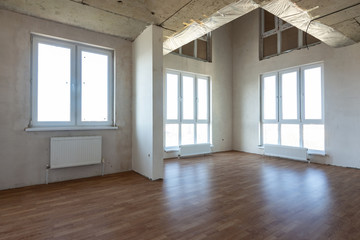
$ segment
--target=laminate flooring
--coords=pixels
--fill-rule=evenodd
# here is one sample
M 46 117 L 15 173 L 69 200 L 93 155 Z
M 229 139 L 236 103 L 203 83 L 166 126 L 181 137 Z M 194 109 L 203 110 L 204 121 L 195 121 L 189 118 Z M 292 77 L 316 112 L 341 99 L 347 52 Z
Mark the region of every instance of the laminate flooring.
M 151 181 L 134 172 L 127 172 L 98 177 L 0 191 L 0 239 L 136 239 L 152 239 L 156 240 L 169 239 L 308 239 L 360 239 L 360 170 L 307 163 L 238 152 L 226 152 L 191 158 L 165 160 L 165 169 L 164 180 Z

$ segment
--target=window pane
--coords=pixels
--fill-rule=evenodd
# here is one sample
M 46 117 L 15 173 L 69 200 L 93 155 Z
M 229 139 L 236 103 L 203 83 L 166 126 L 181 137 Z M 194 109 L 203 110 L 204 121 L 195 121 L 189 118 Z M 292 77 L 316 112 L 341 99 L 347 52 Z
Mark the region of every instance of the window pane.
M 71 88 L 71 50 L 68 48 L 49 45 L 40 43 L 38 46 L 38 77 L 37 81 L 38 85 L 37 100 L 38 100 L 37 113 L 38 114 L 37 119 L 39 122 L 44 121 L 55 122 L 59 121 L 63 122 L 70 121 L 70 112 L 71 106 L 70 102 L 71 94 L 70 96 Z
M 281 145 L 291 146 L 298 147 L 300 146 L 300 140 L 299 129 L 299 125 L 297 124 L 282 124 L 281 127 Z
M 315 67 L 317 68 L 307 69 L 304 72 L 304 84 L 305 94 L 304 92 L 305 98 L 305 119 L 322 119 L 322 102 L 321 79 L 321 68 L 319 67 Z
M 184 145 L 190 144 L 194 144 L 194 124 L 182 124 L 181 127 L 181 144 Z
M 320 150 L 324 151 L 324 125 L 322 124 L 320 125 L 303 125 L 304 139 L 304 147 L 309 149 L 316 150 Z
M 297 119 L 298 117 L 298 95 L 297 72 L 290 72 L 292 73 L 288 73 L 282 74 L 282 106 L 282 119 Z
M 197 114 L 198 120 L 207 120 L 208 118 L 208 80 L 199 78 L 198 81 L 198 86 L 197 90 L 198 94 L 198 116 Z
M 263 38 L 263 57 L 266 57 L 271 56 L 277 54 L 277 43 L 278 39 L 277 38 L 277 34 L 274 34 Z
M 194 118 L 194 78 L 192 77 L 184 76 L 182 80 L 183 82 L 183 89 L 182 87 L 183 95 L 183 119 L 189 120 L 193 120 Z
M 263 124 L 263 144 L 278 144 L 278 124 Z
M 81 121 L 108 121 L 108 56 L 101 54 L 82 51 L 81 54 L 81 115 Z
M 187 44 L 183 46 L 182 47 L 182 54 L 185 55 L 189 56 L 194 57 L 194 44 L 195 44 L 193 40 L 192 42 L 190 42 Z
M 208 124 L 197 124 L 197 143 L 208 143 Z
M 177 146 L 179 145 L 179 125 L 177 124 L 166 124 L 165 137 L 165 145 L 166 147 Z
M 167 73 L 167 81 L 166 94 L 167 92 L 166 101 L 167 110 L 166 112 L 166 116 L 168 120 L 174 120 L 178 119 L 178 75 L 174 74 Z
M 263 108 L 264 119 L 271 120 L 275 120 L 277 115 L 276 108 L 276 77 L 274 76 L 270 76 L 268 77 L 264 77 L 263 82 L 263 95 L 264 93 L 263 100 Z
M 298 28 L 294 27 L 292 27 L 288 29 L 281 32 L 281 51 L 283 52 L 295 49 L 299 48 L 298 47 Z
M 269 30 L 274 30 L 275 28 L 275 16 L 267 11 L 265 10 L 263 10 L 264 14 L 264 32 L 271 31 Z

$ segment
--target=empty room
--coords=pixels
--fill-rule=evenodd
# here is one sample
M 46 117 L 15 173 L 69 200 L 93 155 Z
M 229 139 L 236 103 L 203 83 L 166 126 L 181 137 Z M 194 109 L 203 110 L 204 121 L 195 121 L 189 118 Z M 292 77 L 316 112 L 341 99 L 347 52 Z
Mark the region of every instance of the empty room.
M 179 0 L 0 0 L 0 240 L 35 239 L 250 239 L 360 239 L 360 126 L 360 0 Z

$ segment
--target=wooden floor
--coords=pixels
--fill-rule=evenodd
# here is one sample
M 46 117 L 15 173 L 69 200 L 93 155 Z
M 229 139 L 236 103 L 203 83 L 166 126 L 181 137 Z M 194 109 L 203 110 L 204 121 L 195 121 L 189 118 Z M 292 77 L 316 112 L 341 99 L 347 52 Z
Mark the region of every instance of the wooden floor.
M 151 181 L 133 172 L 122 173 L 113 175 L 9 190 L 0 191 L 0 239 L 169 239 L 322 239 L 360 239 L 360 170 L 312 164 L 235 152 L 226 152 L 204 157 L 169 160 L 165 161 L 165 177 L 163 181 Z

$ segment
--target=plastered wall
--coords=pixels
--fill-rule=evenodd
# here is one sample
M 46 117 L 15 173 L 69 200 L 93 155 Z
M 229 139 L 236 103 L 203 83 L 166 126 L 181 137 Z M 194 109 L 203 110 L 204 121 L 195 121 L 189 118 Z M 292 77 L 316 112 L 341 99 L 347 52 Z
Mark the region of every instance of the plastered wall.
M 163 150 L 162 145 L 163 128 L 162 101 L 162 82 L 162 28 L 151 25 L 144 30 L 136 39 L 133 43 L 133 74 L 134 78 L 133 83 L 133 137 L 132 162 L 133 170 L 153 180 L 159 179 L 163 177 L 163 158 L 162 154 Z
M 169 54 L 164 57 L 164 73 L 166 69 L 171 69 L 199 74 L 208 75 L 211 79 L 211 90 L 212 106 L 211 104 L 212 120 L 211 118 L 213 151 L 215 152 L 232 150 L 232 31 L 231 24 L 227 24 L 212 33 L 212 62 L 204 62 L 185 57 L 181 57 L 174 54 Z M 177 156 L 177 152 L 173 152 L 169 153 L 165 153 L 164 157 L 168 158 Z
M 351 167 L 360 168 L 360 150 L 359 143 L 360 129 L 359 125 L 360 115 L 360 83 L 359 79 L 360 73 L 360 44 L 339 48 L 332 48 L 322 44 L 306 49 L 295 51 L 265 60 L 259 62 L 259 28 L 253 26 L 259 26 L 259 10 L 256 10 L 232 23 L 233 39 L 233 136 L 233 145 L 235 150 L 256 153 L 263 153 L 258 147 L 259 132 L 260 84 L 259 78 L 261 73 L 279 70 L 301 65 L 319 62 L 324 62 L 324 91 L 325 119 L 325 144 L 326 156 L 311 156 L 313 161 L 328 164 Z
M 103 156 L 106 162 L 105 169 L 105 174 L 113 173 L 132 169 L 131 162 L 131 81 L 132 77 L 131 64 L 132 55 L 131 48 L 131 42 L 114 37 L 77 28 L 6 11 L 0 9 L 0 27 L 1 31 L 0 38 L 0 189 L 10 188 L 45 183 L 45 168 L 49 160 L 50 136 L 86 136 L 99 135 L 103 137 Z M 116 123 L 119 127 L 119 130 L 80 131 L 36 132 L 25 132 L 24 128 L 28 125 L 30 117 L 30 68 L 31 64 L 30 59 L 31 53 L 30 32 L 39 33 L 115 49 L 116 75 Z M 100 174 L 100 165 L 94 166 L 79 167 L 50 171 L 49 182 L 92 176 Z

